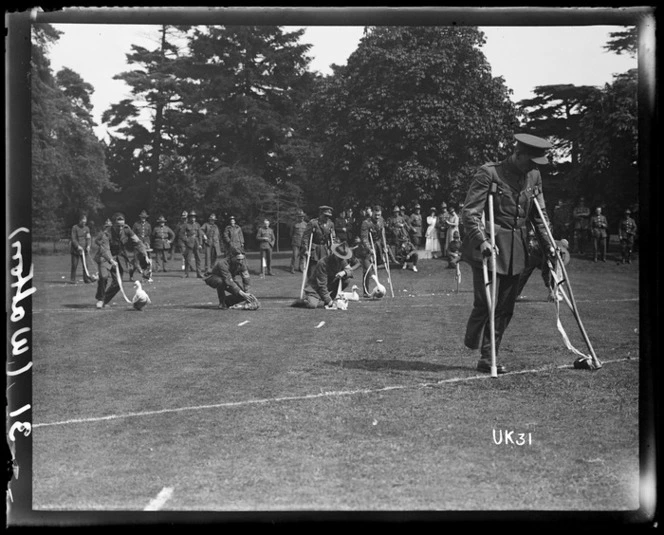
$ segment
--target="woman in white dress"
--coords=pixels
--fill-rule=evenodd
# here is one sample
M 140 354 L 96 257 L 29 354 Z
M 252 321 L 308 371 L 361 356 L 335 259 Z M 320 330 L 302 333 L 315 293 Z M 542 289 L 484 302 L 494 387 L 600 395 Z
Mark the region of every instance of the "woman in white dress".
M 435 208 L 431 208 L 431 212 L 427 219 L 428 228 L 425 235 L 426 239 L 425 250 L 431 252 L 432 258 L 437 258 L 441 253 L 439 237 L 439 233 L 437 227 L 437 223 L 438 219 Z
M 460 220 L 458 215 L 453 206 L 449 208 L 448 213 L 447 223 L 448 227 L 446 236 L 446 240 L 444 250 L 444 254 L 446 257 L 449 253 L 448 248 L 453 236 L 455 232 L 458 232 Z

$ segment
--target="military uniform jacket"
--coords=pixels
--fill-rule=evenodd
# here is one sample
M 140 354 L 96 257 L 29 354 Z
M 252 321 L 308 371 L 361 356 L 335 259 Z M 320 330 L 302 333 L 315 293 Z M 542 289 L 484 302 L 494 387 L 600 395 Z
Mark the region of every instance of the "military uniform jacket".
M 410 224 L 414 236 L 421 237 L 423 228 L 423 219 L 421 214 L 413 213 L 410 217 Z
M 389 219 L 388 223 L 388 227 L 391 234 L 395 240 L 404 234 L 404 230 L 406 233 L 410 232 L 411 227 L 409 222 L 401 215 L 397 215 Z
M 244 238 L 243 234 L 242 229 L 239 225 L 228 225 L 225 229 L 223 238 L 226 245 L 229 250 L 234 249 L 242 251 L 244 250 Z
M 166 225 L 159 225 L 154 228 L 152 235 L 152 240 L 154 249 L 164 250 L 162 249 L 170 249 L 171 245 L 175 238 L 175 234 L 173 230 Z
M 139 221 L 133 224 L 132 231 L 144 242 L 149 249 L 150 246 L 150 239 L 152 232 L 152 228 L 150 224 L 146 221 Z
M 619 239 L 624 239 L 629 238 L 635 236 L 637 229 L 637 225 L 634 219 L 630 217 L 624 217 L 619 223 L 618 234 L 619 232 Z
M 590 222 L 590 227 L 592 235 L 596 237 L 606 238 L 607 234 L 607 229 L 608 225 L 606 217 L 601 214 L 599 215 L 592 215 Z
M 201 228 L 205 241 L 206 245 L 210 246 L 214 248 L 218 251 L 221 251 L 220 231 L 217 225 L 209 222 L 202 225 Z
M 199 223 L 195 222 L 188 222 L 183 225 L 182 230 L 182 240 L 185 246 L 192 249 L 197 248 L 201 246 L 203 242 L 202 232 Z
M 71 235 L 70 250 L 71 254 L 75 254 L 76 255 L 80 254 L 78 250 L 79 246 L 84 249 L 89 248 L 91 244 L 91 237 L 89 227 L 85 225 L 82 227 L 77 224 L 72 227 Z
M 346 278 L 352 278 L 352 271 L 347 261 L 332 254 L 321 259 L 317 264 L 307 282 L 310 289 L 316 292 L 327 306 L 332 302 L 332 298 L 330 294 L 338 280 L 335 280 L 335 275 L 342 270 L 346 272 Z
M 585 206 L 578 206 L 573 209 L 574 229 L 577 230 L 586 230 L 588 227 L 588 219 L 590 215 L 590 209 Z
M 382 239 L 378 225 L 374 222 L 372 218 L 368 217 L 363 222 L 360 231 L 360 243 L 356 251 L 356 255 L 359 258 L 373 257 L 372 240 L 375 247 L 378 243 L 382 243 Z
M 534 205 L 533 197 L 537 198 L 542 211 L 546 216 L 540 172 L 535 168 L 523 175 L 508 159 L 500 163 L 489 163 L 479 168 L 472 181 L 465 200 L 462 214 L 465 236 L 462 246 L 462 259 L 475 267 L 482 267 L 482 258 L 479 245 L 486 240 L 490 240 L 490 231 L 483 222 L 484 216 L 488 225 L 489 219 L 488 200 L 490 188 L 495 184 L 496 191 L 493 197 L 495 240 L 499 253 L 496 260 L 496 273 L 504 275 L 518 275 L 525 269 L 528 263 L 527 234 L 527 222 L 531 222 L 540 241 L 548 246 L 552 246 L 546 232 L 546 227 Z
M 95 243 L 97 250 L 94 257 L 94 261 L 99 264 L 103 264 L 110 269 L 113 258 L 110 249 L 110 229 L 103 230 L 98 233 L 95 238 Z
M 303 221 L 299 221 L 292 226 L 290 234 L 291 242 L 292 247 L 303 247 L 303 238 L 307 225 L 307 223 Z
M 348 219 L 344 217 L 337 217 L 334 224 L 335 226 L 335 233 L 340 241 L 348 241 L 348 232 L 350 229 L 350 224 Z
M 315 262 L 331 254 L 331 246 L 334 240 L 336 240 L 336 235 L 333 222 L 330 220 L 323 222 L 316 218 L 309 221 L 305 230 L 302 243 L 302 246 L 306 251 L 309 246 L 310 237 L 313 237 L 312 242 L 311 255 L 310 259 Z
M 239 295 L 241 291 L 248 293 L 251 291 L 249 270 L 244 260 L 239 262 L 228 258 L 224 258 L 217 261 L 211 270 L 211 274 L 220 277 L 223 282 L 223 290 L 229 292 L 234 295 Z M 237 276 L 241 278 L 242 287 L 236 281 Z
M 268 228 L 260 227 L 257 232 L 256 237 L 259 244 L 259 249 L 261 250 L 272 249 L 275 243 L 275 235 L 272 229 Z
M 102 249 L 99 253 L 101 257 L 107 259 L 121 257 L 128 261 L 128 256 L 130 252 L 134 252 L 139 256 L 139 260 L 147 258 L 147 250 L 145 245 L 127 224 L 118 229 L 112 226 L 108 231 L 101 232 L 108 235 L 108 239 L 104 241 L 102 237 Z

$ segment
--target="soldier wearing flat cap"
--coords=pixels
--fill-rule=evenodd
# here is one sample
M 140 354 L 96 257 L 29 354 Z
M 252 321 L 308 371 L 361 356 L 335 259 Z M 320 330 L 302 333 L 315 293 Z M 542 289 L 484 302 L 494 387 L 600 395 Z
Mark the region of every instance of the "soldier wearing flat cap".
M 303 256 L 309 255 L 309 266 L 307 276 L 310 276 L 314 269 L 317 262 L 331 253 L 332 244 L 336 242 L 336 236 L 333 219 L 333 208 L 324 205 L 319 207 L 319 217 L 309 220 L 302 239 Z M 308 249 L 311 240 L 311 249 L 310 256 Z
M 341 281 L 342 291 L 348 286 L 348 279 L 352 278 L 352 270 L 348 262 L 353 256 L 353 252 L 346 242 L 331 244 L 331 253 L 318 261 L 304 289 L 304 297 L 295 301 L 292 306 L 313 309 L 323 306 L 327 309 L 335 308 L 334 303 L 339 287 L 339 281 Z
M 152 242 L 155 255 L 155 272 L 166 272 L 167 261 L 166 254 L 171 248 L 172 244 L 175 239 L 175 233 L 170 227 L 166 225 L 166 220 L 164 216 L 160 216 L 157 220 L 157 224 L 154 228 L 152 234 Z
M 634 245 L 634 241 L 637 233 L 637 225 L 635 221 L 631 216 L 632 212 L 628 209 L 625 209 L 623 216 L 619 222 L 618 227 L 618 234 L 621 250 L 621 263 L 627 263 L 631 264 L 631 256 Z
M 229 224 L 225 227 L 223 235 L 223 241 L 228 255 L 232 249 L 233 250 L 245 251 L 245 242 L 242 227 L 237 224 L 235 216 L 231 215 L 229 219 Z
M 487 204 L 491 193 L 494 217 L 496 252 L 495 267 L 489 260 L 489 267 L 496 270 L 497 278 L 495 317 L 495 347 L 497 356 L 503 335 L 511 320 L 516 302 L 520 275 L 525 270 L 528 263 L 528 229 L 533 228 L 542 245 L 544 253 L 555 259 L 555 244 L 550 242 L 545 226 L 549 222 L 541 219 L 532 199 L 536 198 L 544 214 L 545 210 L 541 176 L 537 166 L 547 164 L 546 151 L 553 146 L 544 139 L 529 134 L 515 134 L 515 149 L 506 159 L 498 163 L 487 163 L 476 171 L 466 196 L 461 217 L 465 232 L 462 248 L 462 260 L 470 264 L 473 273 L 474 303 L 466 328 L 464 343 L 469 349 L 480 349 L 480 359 L 477 364 L 477 371 L 491 372 L 491 337 L 488 325 L 490 312 L 486 296 L 483 272 L 483 258 L 491 258 L 492 250 L 488 225 L 489 215 Z M 497 364 L 497 373 L 506 373 L 505 365 Z
M 296 267 L 300 273 L 303 271 L 304 259 L 302 252 L 302 245 L 304 233 L 307 227 L 306 214 L 300 209 L 297 214 L 297 219 L 290 229 L 290 236 L 292 252 L 290 266 L 290 272 L 295 273 Z
M 184 271 L 184 249 L 183 232 L 183 228 L 187 221 L 188 213 L 186 210 L 181 213 L 180 219 L 173 229 L 175 233 L 175 238 L 174 247 L 171 248 L 171 252 L 168 260 L 172 260 L 175 252 L 178 252 L 182 254 L 182 263 L 181 270 Z
M 184 247 L 184 257 L 185 263 L 184 278 L 189 278 L 189 272 L 195 270 L 198 278 L 203 278 L 201 270 L 201 254 L 203 239 L 202 233 L 200 225 L 197 221 L 197 211 L 191 210 L 188 214 L 188 219 L 183 227 L 182 232 Z
M 201 226 L 201 230 L 203 238 L 204 256 L 203 264 L 205 274 L 209 273 L 217 258 L 222 256 L 221 241 L 221 237 L 220 230 L 216 223 L 217 219 L 216 214 L 211 214 L 208 219 L 208 221 Z
M 79 259 L 81 259 L 89 254 L 92 240 L 90 230 L 87 224 L 87 215 L 81 214 L 78 223 L 72 227 L 71 234 L 70 249 L 71 261 L 70 284 L 76 284 L 76 277 L 78 269 Z M 88 275 L 83 268 L 84 283 L 91 283 L 92 279 Z

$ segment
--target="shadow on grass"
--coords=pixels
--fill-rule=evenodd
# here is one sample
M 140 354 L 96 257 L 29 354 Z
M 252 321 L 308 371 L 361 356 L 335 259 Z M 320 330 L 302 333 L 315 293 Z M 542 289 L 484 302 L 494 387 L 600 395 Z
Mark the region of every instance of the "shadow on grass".
M 394 370 L 435 372 L 457 370 L 469 370 L 468 366 L 454 366 L 435 364 L 428 362 L 399 360 L 393 359 L 387 360 L 363 359 L 357 360 L 326 361 L 326 364 L 342 368 L 357 369 L 369 371 Z
M 87 303 L 83 304 L 79 303 L 75 304 L 64 304 L 63 306 L 64 308 L 77 309 L 96 309 L 96 304 L 94 303 L 89 304 Z

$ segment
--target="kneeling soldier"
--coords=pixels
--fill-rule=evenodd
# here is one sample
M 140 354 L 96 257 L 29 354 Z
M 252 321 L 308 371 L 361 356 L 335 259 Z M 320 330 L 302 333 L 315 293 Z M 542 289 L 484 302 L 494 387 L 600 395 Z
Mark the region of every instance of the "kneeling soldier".
M 212 268 L 210 275 L 204 278 L 204 283 L 217 291 L 220 309 L 226 309 L 241 302 L 250 300 L 250 277 L 248 267 L 246 263 L 245 255 L 240 250 L 232 250 L 227 257 L 218 259 Z M 235 280 L 238 275 L 241 279 L 241 286 Z
M 334 302 L 339 286 L 339 280 L 341 280 L 342 290 L 348 286 L 348 278 L 352 278 L 352 270 L 348 262 L 353 255 L 351 248 L 344 242 L 332 245 L 332 254 L 322 258 L 318 262 L 307 282 L 304 292 L 304 298 L 296 300 L 292 306 L 313 309 L 317 308 L 322 305 L 328 309 L 335 308 Z

